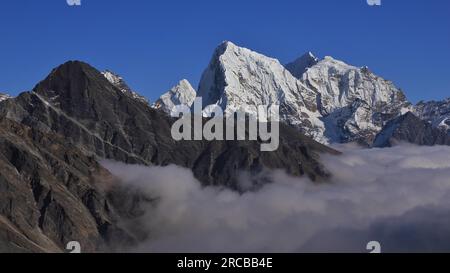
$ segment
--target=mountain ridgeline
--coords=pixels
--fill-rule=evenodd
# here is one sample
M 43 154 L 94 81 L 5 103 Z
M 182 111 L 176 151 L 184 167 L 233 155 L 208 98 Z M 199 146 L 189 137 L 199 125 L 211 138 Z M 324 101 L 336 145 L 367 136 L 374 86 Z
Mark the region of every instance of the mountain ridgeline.
M 247 106 L 270 105 L 280 105 L 280 117 L 282 121 L 319 142 L 325 144 L 356 142 L 368 147 L 374 146 L 376 136 L 390 128 L 388 124 L 410 112 L 418 117 L 418 121 L 424 126 L 431 124 L 434 129 L 450 132 L 450 108 L 449 99 L 442 101 L 421 102 L 416 105 L 411 104 L 402 90 L 394 85 L 392 81 L 386 80 L 372 72 L 367 66 L 359 67 L 353 66 L 328 56 L 320 60 L 310 51 L 294 61 L 283 66 L 278 60 L 236 45 L 231 42 L 225 41 L 215 50 L 210 62 L 202 75 L 196 96 L 202 97 L 204 105 L 219 105 L 229 115 L 238 110 L 244 110 L 250 115 L 257 115 Z M 182 81 L 158 100 L 153 106 L 168 112 L 176 103 L 191 106 L 195 93 L 189 83 Z M 411 138 L 397 140 L 397 142 L 409 142 Z M 433 134 L 428 138 L 433 140 Z M 420 143 L 434 143 L 429 141 Z
M 230 42 L 224 42 L 216 50 L 200 81 L 198 95 L 203 98 L 205 105 L 217 104 L 230 113 L 244 105 L 280 105 L 281 120 L 323 144 L 356 142 L 369 147 L 373 146 L 376 136 L 383 131 L 390 121 L 410 112 L 421 118 L 420 123 L 432 123 L 433 127 L 438 129 L 447 128 L 450 118 L 448 102 L 439 102 L 421 103 L 415 106 L 408 101 L 405 94 L 391 82 L 376 75 L 367 67 L 358 68 L 328 56 L 323 59 L 316 58 L 311 52 L 284 66 L 277 60 L 238 46 Z M 407 138 L 399 141 L 408 141 Z
M 438 102 L 422 102 L 414 106 L 408 101 L 404 93 L 391 82 L 376 75 L 366 67 L 359 68 L 330 57 L 320 59 L 309 53 L 284 66 L 277 60 L 225 41 L 215 51 L 201 78 L 197 92 L 187 80 L 182 80 L 152 104 L 128 86 L 123 78 L 110 71 L 101 72 L 88 64 L 78 61 L 70 61 L 56 68 L 29 92 L 13 97 L 0 93 L 0 252 L 62 252 L 69 241 L 81 242 L 84 252 L 123 250 L 149 235 L 140 231 L 137 225 L 126 225 L 141 217 L 140 205 L 151 200 L 137 192 L 125 188 L 100 162 L 106 159 L 124 163 L 157 166 L 175 165 L 190 169 L 203 186 L 227 187 L 237 191 L 258 190 L 261 181 L 255 181 L 253 187 L 242 188 L 238 180 L 242 172 L 258 175 L 266 170 L 282 169 L 292 176 L 305 176 L 316 183 L 327 182 L 331 175 L 321 163 L 321 154 L 340 154 L 326 144 L 355 142 L 371 147 L 389 147 L 401 142 L 408 142 L 420 145 L 450 145 L 450 100 Z M 280 106 L 280 147 L 274 152 L 260 152 L 261 141 L 175 141 L 171 135 L 171 127 L 176 120 L 168 114 L 175 105 L 183 104 L 191 108 L 194 97 L 202 97 L 205 106 L 213 104 L 222 107 L 226 116 L 243 109 L 249 115 L 256 115 L 249 106 Z
M 0 251 L 35 252 L 62 252 L 68 241 L 76 240 L 83 245 L 83 250 L 88 252 L 114 249 L 117 244 L 124 245 L 133 244 L 137 235 L 120 225 L 122 220 L 135 214 L 139 197 L 121 190 L 115 178 L 98 162 L 104 158 L 129 164 L 137 164 L 165 166 L 172 164 L 191 169 L 198 180 L 206 186 L 212 185 L 225 186 L 239 191 L 238 177 L 241 171 L 245 171 L 256 174 L 266 169 L 283 169 L 293 176 L 306 175 L 314 181 L 326 181 L 329 174 L 319 161 L 320 153 L 338 153 L 334 150 L 318 143 L 294 129 L 282 124 L 280 128 L 280 146 L 278 150 L 270 153 L 260 151 L 260 143 L 256 141 L 174 141 L 171 136 L 171 126 L 174 121 L 163 111 L 153 109 L 147 102 L 121 86 L 116 86 L 112 80 L 85 62 L 71 61 L 56 68 L 30 92 L 25 92 L 14 98 L 9 98 L 0 102 L 0 169 Z

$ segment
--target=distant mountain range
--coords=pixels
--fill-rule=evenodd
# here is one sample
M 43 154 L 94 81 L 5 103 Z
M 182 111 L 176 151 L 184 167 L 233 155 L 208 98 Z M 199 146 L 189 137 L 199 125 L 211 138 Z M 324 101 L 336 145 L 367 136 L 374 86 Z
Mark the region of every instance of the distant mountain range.
M 237 191 L 254 190 L 260 186 L 258 180 L 253 187 L 242 189 L 237 179 L 242 170 L 256 175 L 267 169 L 282 169 L 294 176 L 305 175 L 317 183 L 326 182 L 330 174 L 319 158 L 323 153 L 340 154 L 325 144 L 355 142 L 371 147 L 387 147 L 403 141 L 423 145 L 450 144 L 450 101 L 410 103 L 402 91 L 391 82 L 373 74 L 367 67 L 358 68 L 326 56 L 322 61 L 309 52 L 286 66 L 276 60 L 225 41 L 216 49 L 196 91 L 187 80 L 182 80 L 153 103 L 130 88 L 122 77 L 110 71 L 101 72 L 84 62 L 70 61 L 56 68 L 30 91 L 13 97 L 0 93 L 0 252 L 61 252 L 68 241 L 76 240 L 82 243 L 85 251 L 110 251 L 119 246 L 131 245 L 143 235 L 120 224 L 124 220 L 139 216 L 139 202 L 149 202 L 144 197 L 121 187 L 116 180 L 99 162 L 108 159 L 130 164 L 166 166 L 172 164 L 191 169 L 197 179 L 204 185 L 228 187 Z M 228 115 L 246 105 L 279 105 L 282 122 L 280 129 L 280 148 L 273 152 L 260 152 L 260 141 L 174 141 L 169 131 L 174 121 L 168 114 L 174 105 L 183 104 L 190 107 L 196 96 L 203 97 L 204 106 L 214 104 L 221 106 Z
M 216 104 L 222 107 L 226 112 L 231 113 L 245 105 L 280 105 L 282 120 L 319 142 L 325 144 L 355 142 L 371 147 L 377 135 L 383 131 L 389 122 L 409 112 L 420 118 L 421 122 L 431 123 L 432 127 L 438 130 L 450 130 L 450 99 L 439 102 L 424 102 L 414 105 L 408 101 L 404 92 L 391 82 L 376 75 L 367 67 L 355 67 L 328 56 L 321 60 L 309 52 L 290 63 L 284 66 L 277 60 L 225 41 L 215 51 L 209 65 L 201 77 L 197 95 L 203 98 L 204 105 Z M 168 97 L 183 97 L 179 94 L 189 94 L 190 100 L 176 100 L 176 102 L 188 105 L 192 104 L 193 90 L 188 87 L 175 91 L 178 95 L 164 95 L 166 102 Z M 166 108 L 171 108 L 173 104 L 169 101 Z

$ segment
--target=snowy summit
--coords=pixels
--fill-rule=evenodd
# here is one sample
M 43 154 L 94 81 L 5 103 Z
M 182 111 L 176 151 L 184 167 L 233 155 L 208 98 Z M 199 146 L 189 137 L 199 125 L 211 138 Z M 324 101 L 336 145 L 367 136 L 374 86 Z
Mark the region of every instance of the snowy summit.
M 171 112 L 174 106 L 183 105 L 190 107 L 194 101 L 196 96 L 196 92 L 189 82 L 189 81 L 183 79 L 175 86 L 161 96 L 152 106 L 152 107 L 156 109 L 160 109 L 167 113 Z
M 8 99 L 12 98 L 12 97 L 6 94 L 2 93 L 0 93 L 0 102 L 4 101 Z

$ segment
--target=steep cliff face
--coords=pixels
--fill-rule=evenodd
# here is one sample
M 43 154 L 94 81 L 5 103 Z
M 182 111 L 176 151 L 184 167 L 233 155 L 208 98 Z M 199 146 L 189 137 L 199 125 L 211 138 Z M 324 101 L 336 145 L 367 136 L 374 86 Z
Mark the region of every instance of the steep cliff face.
M 450 136 L 443 130 L 433 127 L 432 124 L 419 118 L 409 111 L 408 113 L 390 121 L 377 136 L 374 142 L 374 147 L 390 147 L 399 143 L 408 143 L 431 146 L 436 145 L 450 145 Z
M 290 71 L 293 76 L 299 79 L 301 79 L 304 73 L 310 68 L 315 65 L 320 61 L 317 57 L 316 58 L 312 52 L 308 52 L 300 57 L 294 61 L 285 65 L 286 69 Z
M 78 241 L 83 247 L 83 251 L 88 252 L 100 251 L 112 247 L 113 243 L 107 240 L 112 237 L 132 242 L 133 238 L 118 226 L 119 216 L 107 199 L 107 185 L 98 182 L 113 181 L 113 177 L 91 156 L 86 155 L 59 135 L 26 126 L 1 117 L 0 125 L 0 252 L 62 252 L 69 241 Z
M 422 101 L 418 103 L 418 104 L 414 106 L 414 113 L 420 118 L 432 124 L 433 127 L 439 128 L 445 130 L 450 134 L 450 98 L 440 101 L 434 101 L 426 102 Z

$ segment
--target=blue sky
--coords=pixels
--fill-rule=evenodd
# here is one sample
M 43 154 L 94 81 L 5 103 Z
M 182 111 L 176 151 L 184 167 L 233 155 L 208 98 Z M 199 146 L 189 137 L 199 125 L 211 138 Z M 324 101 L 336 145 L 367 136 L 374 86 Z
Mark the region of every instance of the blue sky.
M 0 5 L 0 90 L 14 95 L 31 88 L 48 74 L 51 69 L 68 60 L 83 60 L 100 69 L 110 69 L 122 75 L 128 82 L 130 86 L 153 101 L 182 78 L 187 78 L 195 87 L 215 48 L 221 41 L 228 40 L 278 59 L 283 63 L 289 62 L 308 50 L 320 57 L 329 55 L 357 66 L 367 65 L 376 73 L 390 80 L 403 89 L 411 101 L 450 98 L 450 0 L 382 0 L 381 7 L 371 7 L 363 0 L 229 0 L 225 1 L 203 0 L 82 0 L 81 7 L 69 7 L 64 0 L 3 0 Z

